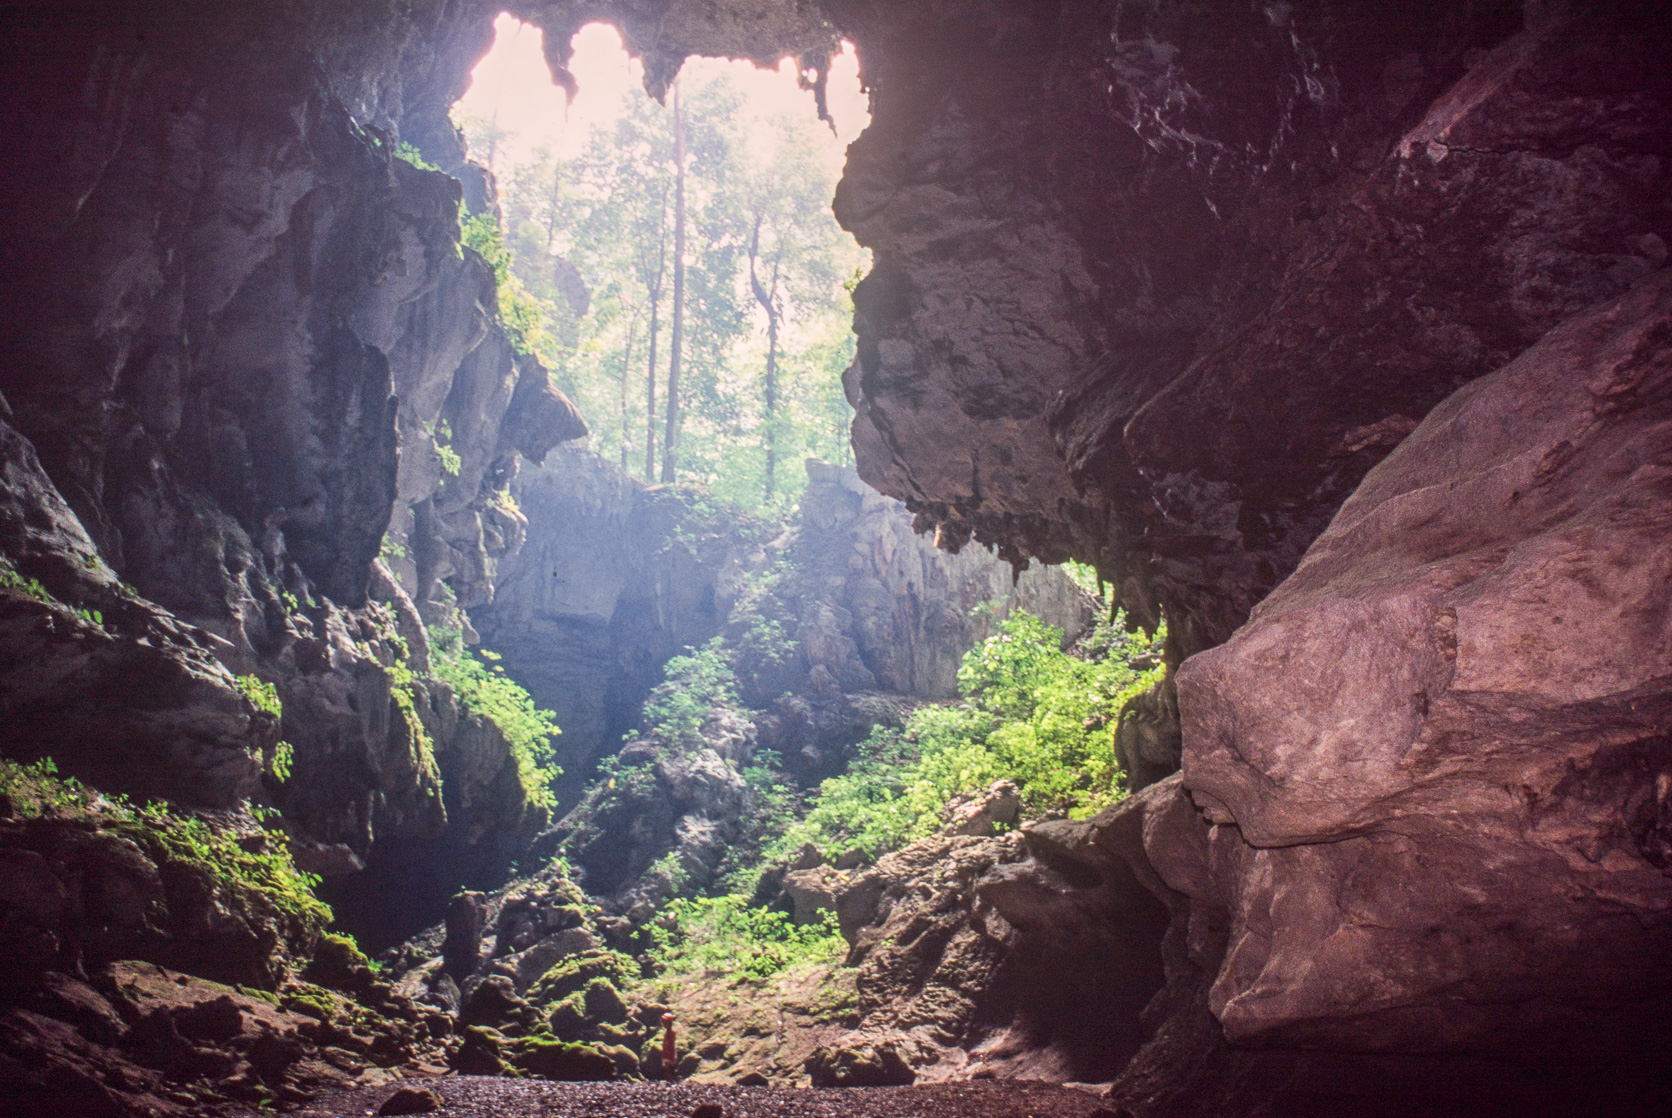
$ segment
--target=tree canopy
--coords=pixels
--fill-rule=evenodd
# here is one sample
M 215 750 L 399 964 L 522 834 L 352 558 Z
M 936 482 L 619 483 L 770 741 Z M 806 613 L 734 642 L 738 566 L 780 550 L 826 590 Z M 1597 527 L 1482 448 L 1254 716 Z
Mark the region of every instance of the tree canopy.
M 686 250 L 675 480 L 705 484 L 715 495 L 745 506 L 784 506 L 800 492 L 799 471 L 783 468 L 805 455 L 846 462 L 850 413 L 839 382 L 853 351 L 848 294 L 863 269 L 864 254 L 836 224 L 829 208 L 836 177 L 817 147 L 831 142 L 814 116 L 794 106 L 763 113 L 748 105 L 724 71 L 709 70 L 680 78 L 685 157 Z M 649 481 L 661 480 L 673 314 L 677 180 L 673 98 L 666 107 L 633 90 L 612 127 L 594 129 L 579 157 L 559 160 L 543 149 L 527 161 L 498 170 L 504 244 L 519 300 L 501 299 L 502 311 L 536 309 L 541 321 L 519 332 L 589 419 L 593 449 Z M 462 121 L 474 153 L 502 140 L 487 121 Z

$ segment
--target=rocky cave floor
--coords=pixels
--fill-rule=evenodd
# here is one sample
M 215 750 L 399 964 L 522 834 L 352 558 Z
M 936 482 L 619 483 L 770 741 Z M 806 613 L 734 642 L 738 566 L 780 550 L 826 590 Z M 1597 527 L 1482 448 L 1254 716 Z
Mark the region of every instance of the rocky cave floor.
M 1016 1118 L 1111 1118 L 1116 1113 L 1088 1090 L 1021 1081 L 990 1081 L 899 1087 L 811 1089 L 648 1083 L 560 1083 L 462 1076 L 435 1080 L 422 1085 L 439 1097 L 443 1107 L 435 1113 L 453 1118 L 535 1118 L 593 1115 L 621 1118 L 681 1118 L 699 1113 L 708 1118 L 839 1118 L 862 1115 L 868 1118 Z M 323 1096 L 297 1113 L 298 1118 L 342 1118 L 377 1114 L 391 1096 L 412 1084 L 393 1084 Z

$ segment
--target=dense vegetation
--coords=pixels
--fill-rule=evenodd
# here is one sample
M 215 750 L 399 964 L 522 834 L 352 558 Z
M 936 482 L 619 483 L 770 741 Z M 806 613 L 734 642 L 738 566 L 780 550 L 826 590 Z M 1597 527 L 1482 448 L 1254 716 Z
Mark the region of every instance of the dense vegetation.
M 554 802 L 550 784 L 562 773 L 553 760 L 552 738 L 561 732 L 551 711 L 538 708 L 527 690 L 506 675 L 493 651 L 466 649 L 458 630 L 439 626 L 431 630 L 431 670 L 436 677 L 451 685 L 465 709 L 492 722 L 506 738 L 531 802 L 545 807 Z
M 333 918 L 330 909 L 313 895 L 319 879 L 295 867 L 285 832 L 279 828 L 251 833 L 216 824 L 162 802 L 136 803 L 121 795 L 96 791 L 67 776 L 60 776 L 54 762 L 49 758 L 26 765 L 0 758 L 0 818 L 21 823 L 40 820 L 58 827 L 100 832 L 130 843 L 160 870 L 165 892 L 145 915 L 144 935 L 164 939 L 182 934 L 168 923 L 207 901 L 221 914 L 273 938 L 267 950 L 286 950 L 291 958 L 306 958 L 321 931 Z M 257 821 L 269 821 L 273 815 L 258 808 L 253 811 Z M 182 910 L 170 916 L 170 902 Z
M 674 260 L 680 164 L 675 159 L 675 110 L 631 91 L 613 128 L 596 128 L 579 158 L 557 159 L 545 153 L 513 166 L 496 166 L 502 219 L 476 214 L 463 223 L 465 245 L 483 254 L 500 280 L 500 313 L 515 343 L 553 369 L 555 382 L 578 403 L 593 428 L 592 449 L 649 480 L 698 482 L 720 499 L 747 507 L 787 505 L 800 490 L 799 471 L 784 468 L 807 455 L 845 462 L 850 414 L 839 379 L 853 352 L 847 293 L 862 271 L 863 254 L 829 213 L 835 174 L 816 148 L 834 141 L 800 106 L 755 116 L 724 71 L 694 63 L 681 80 L 678 121 L 683 125 L 685 250 L 674 476 L 664 476 L 674 291 Z M 474 158 L 487 159 L 506 138 L 487 121 L 462 121 Z
M 1161 678 L 1158 650 L 1165 634 L 1126 633 L 1120 616 L 1102 623 L 1066 652 L 1061 631 L 1020 610 L 999 623 L 997 632 L 967 654 L 958 673 L 961 702 L 920 707 L 900 729 L 878 729 L 863 743 L 845 772 L 803 792 L 783 774 L 771 752 L 761 751 L 741 770 L 751 794 L 741 833 L 708 895 L 675 897 L 663 910 L 652 955 L 659 967 L 671 973 L 725 971 L 762 978 L 790 964 L 830 957 L 845 945 L 829 923 L 796 927 L 786 914 L 753 906 L 754 885 L 763 867 L 786 860 L 809 844 L 830 860 L 855 851 L 868 862 L 944 827 L 946 804 L 962 793 L 979 793 L 1000 779 L 1013 780 L 1021 792 L 1024 818 L 1054 813 L 1085 819 L 1124 796 L 1112 736 L 1122 707 Z M 713 711 L 737 704 L 736 647 L 718 639 L 668 663 L 666 681 L 646 703 L 643 733 L 671 749 L 701 748 L 701 728 Z M 608 781 L 644 778 L 645 770 L 622 771 L 611 764 L 604 772 Z M 662 867 L 674 892 L 689 892 L 681 874 L 673 865 Z

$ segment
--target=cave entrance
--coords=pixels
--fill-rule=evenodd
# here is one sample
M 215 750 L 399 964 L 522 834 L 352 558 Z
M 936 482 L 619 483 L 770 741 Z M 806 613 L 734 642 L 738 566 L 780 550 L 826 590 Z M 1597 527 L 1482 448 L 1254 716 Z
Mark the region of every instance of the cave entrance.
M 831 202 L 847 145 L 870 121 L 852 44 L 831 62 L 825 89 L 826 123 L 807 74 L 789 57 L 771 70 L 741 60 L 687 59 L 662 105 L 644 94 L 644 72 L 612 25 L 588 24 L 573 38 L 569 93 L 552 80 L 541 29 L 501 13 L 493 45 L 452 111 L 474 161 L 490 169 L 498 198 L 465 220 L 465 240 L 501 270 L 501 310 L 518 343 L 552 369 L 554 382 L 579 405 L 591 429 L 589 449 L 648 482 L 691 482 L 744 507 L 790 505 L 805 485 L 800 462 L 807 457 L 847 464 L 852 413 L 839 383 L 853 351 L 850 291 L 869 266 L 868 255 L 833 220 Z

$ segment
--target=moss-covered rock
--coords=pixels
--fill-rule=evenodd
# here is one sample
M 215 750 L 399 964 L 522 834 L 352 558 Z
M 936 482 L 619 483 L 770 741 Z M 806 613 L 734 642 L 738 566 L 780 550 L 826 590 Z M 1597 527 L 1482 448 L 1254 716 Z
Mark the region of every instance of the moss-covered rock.
M 328 932 L 321 937 L 312 959 L 304 972 L 304 977 L 313 983 L 354 994 L 367 994 L 377 978 L 369 960 L 351 937 Z
M 624 1023 L 628 1018 L 628 1008 L 613 984 L 606 977 L 597 977 L 588 982 L 584 990 L 584 1007 L 588 1018 L 600 1022 L 616 1025 Z
M 502 975 L 492 975 L 482 981 L 465 1000 L 460 1011 L 459 1018 L 462 1024 L 491 1026 L 501 1030 L 528 1030 L 536 1027 L 540 1021 L 538 1011 L 526 1001 L 517 995 L 509 979 Z
M 591 1045 L 567 1042 L 545 1034 L 530 1037 L 519 1042 L 511 1049 L 511 1061 L 517 1069 L 531 1076 L 552 1080 L 575 1081 L 596 1081 L 613 1079 L 617 1076 L 618 1062 L 610 1052 Z
M 867 1043 L 820 1048 L 806 1062 L 806 1069 L 815 1087 L 866 1087 L 908 1085 L 915 1081 L 917 1075 L 892 1042 L 873 1044 Z
M 496 1076 L 508 1074 L 505 1056 L 507 1045 L 506 1038 L 496 1030 L 481 1026 L 466 1026 L 463 1030 L 459 1047 L 449 1055 L 449 1065 L 460 1074 L 473 1075 Z
M 588 1030 L 589 1025 L 582 1001 L 582 995 L 573 994 L 553 1006 L 548 1018 L 550 1030 L 560 1038 L 573 1041 L 582 1039 Z
M 533 984 L 527 995 L 528 1001 L 537 1006 L 547 1006 L 585 988 L 593 979 L 604 978 L 617 987 L 628 985 L 639 973 L 639 967 L 631 958 L 616 951 L 601 949 L 581 953 L 563 960 L 555 965 Z
M 26 905 L 12 913 L 0 935 L 0 985 L 23 982 L 67 948 L 91 966 L 122 958 L 146 960 L 221 982 L 274 991 L 301 961 L 310 957 L 332 911 L 312 895 L 312 880 L 297 870 L 282 836 L 263 831 L 253 818 L 215 824 L 157 803 L 139 807 L 118 797 L 98 794 L 72 779 L 60 779 L 49 762 L 26 766 L 0 759 L 0 793 L 8 812 L 0 821 L 0 856 L 27 868 L 30 897 L 83 898 L 80 915 L 61 902 Z

